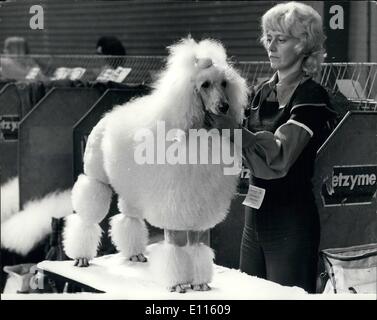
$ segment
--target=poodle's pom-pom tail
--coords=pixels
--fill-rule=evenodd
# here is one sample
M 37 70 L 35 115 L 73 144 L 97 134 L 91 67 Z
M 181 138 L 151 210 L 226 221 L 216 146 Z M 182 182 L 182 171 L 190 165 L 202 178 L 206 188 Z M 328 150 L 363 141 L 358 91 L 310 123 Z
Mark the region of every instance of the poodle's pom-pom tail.
M 41 241 L 52 231 L 51 226 L 51 219 L 64 217 L 72 213 L 71 199 L 71 190 L 66 190 L 61 192 L 59 191 L 53 192 L 42 198 L 28 201 L 24 206 L 23 210 L 16 213 L 1 223 L 1 246 L 22 255 L 26 255 Z
M 119 251 L 127 258 L 144 252 L 148 241 L 148 231 L 144 221 L 141 219 L 132 217 L 128 217 L 123 214 L 118 214 L 113 217 L 110 221 L 110 228 L 109 232 L 111 236 L 112 240 L 118 251 Z
M 165 242 L 166 243 L 160 243 L 154 246 L 149 256 L 151 271 L 154 279 L 161 285 L 170 288 L 178 284 L 182 284 L 191 283 L 193 276 L 192 272 L 193 268 L 191 259 L 185 248 L 173 245 Z
M 193 262 L 193 285 L 207 283 L 211 282 L 213 275 L 213 266 L 214 254 L 213 250 L 209 247 L 203 244 L 196 245 L 185 247 Z
M 1 185 L 1 201 L 0 205 L 1 217 L 1 223 L 3 223 L 11 216 L 15 213 L 19 211 L 19 182 L 18 177 L 14 177 L 6 182 L 5 184 Z
M 85 220 L 89 223 L 98 223 L 102 221 L 102 220 L 108 212 L 110 207 L 111 199 L 112 192 L 109 186 L 95 179 L 83 174 L 81 174 L 78 178 L 72 190 L 72 201 L 73 209 Z
M 83 220 L 80 216 L 76 214 L 72 214 L 66 218 L 66 223 L 63 235 L 63 241 L 64 249 L 68 257 L 73 258 L 71 259 L 86 258 L 91 259 L 95 257 L 97 253 L 97 249 L 100 242 L 102 231 L 100 227 L 97 223 L 91 223 Z

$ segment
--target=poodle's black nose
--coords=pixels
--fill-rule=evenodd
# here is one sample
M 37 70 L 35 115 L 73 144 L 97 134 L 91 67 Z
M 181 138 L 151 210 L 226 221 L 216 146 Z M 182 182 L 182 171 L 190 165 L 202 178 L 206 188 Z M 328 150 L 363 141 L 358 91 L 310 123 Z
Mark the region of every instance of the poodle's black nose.
M 219 109 L 220 112 L 224 114 L 226 114 L 229 109 L 229 104 L 225 102 L 223 103 L 222 104 L 222 105 Z

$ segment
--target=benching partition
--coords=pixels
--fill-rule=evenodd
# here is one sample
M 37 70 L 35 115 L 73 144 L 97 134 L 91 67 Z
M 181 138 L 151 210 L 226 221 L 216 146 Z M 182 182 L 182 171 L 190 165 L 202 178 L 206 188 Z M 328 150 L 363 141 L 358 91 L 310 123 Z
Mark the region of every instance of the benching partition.
M 332 134 L 317 153 L 315 173 L 313 181 L 317 206 L 319 210 L 321 222 L 321 238 L 320 249 L 344 247 L 377 242 L 376 188 L 377 164 L 376 140 L 377 126 L 377 112 L 350 111 L 343 119 Z
M 36 105 L 20 123 L 19 128 L 19 159 L 20 199 L 21 208 L 29 199 L 40 198 L 53 191 L 62 190 L 72 187 L 73 183 L 72 168 L 73 145 L 72 136 L 72 127 L 90 108 L 101 95 L 100 90 L 92 88 L 54 88 Z
M 126 102 L 132 98 L 146 94 L 149 90 L 149 87 L 145 86 L 139 86 L 135 87 L 130 87 L 126 89 L 108 89 L 100 98 L 73 127 L 73 145 L 74 151 L 73 153 L 74 157 L 73 161 L 74 175 L 74 181 L 79 174 L 83 172 L 83 157 L 87 139 L 92 129 L 100 120 L 105 113 L 111 110 L 114 106 L 122 104 Z
M 21 112 L 21 102 L 18 95 L 16 85 L 12 83 L 5 84 L 0 91 L 0 167 L 1 171 L 0 182 L 1 184 L 5 183 L 8 179 L 17 175 L 17 156 L 18 134 L 18 123 L 22 117 Z
M 5 182 L 10 178 L 18 175 L 17 163 L 18 159 L 18 130 L 19 123 L 34 106 L 46 93 L 51 87 L 40 82 L 5 82 L 0 82 L 1 91 L 0 89 L 0 165 L 2 174 L 1 179 L 1 183 Z

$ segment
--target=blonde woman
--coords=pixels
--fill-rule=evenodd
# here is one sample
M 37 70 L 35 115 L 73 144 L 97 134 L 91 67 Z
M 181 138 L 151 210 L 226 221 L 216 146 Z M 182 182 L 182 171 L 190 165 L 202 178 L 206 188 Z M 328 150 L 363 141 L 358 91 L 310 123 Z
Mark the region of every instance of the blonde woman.
M 262 83 L 256 91 L 252 101 L 247 124 L 242 130 L 242 144 L 244 160 L 251 171 L 251 176 L 245 215 L 245 222 L 241 247 L 240 267 L 241 271 L 288 286 L 299 286 L 311 293 L 315 292 L 319 240 L 320 236 L 320 224 L 311 183 L 316 152 L 324 140 L 328 131 L 326 123 L 333 114 L 329 108 L 329 100 L 326 90 L 312 79 L 319 73 L 324 54 L 323 43 L 325 39 L 322 28 L 322 18 L 311 6 L 295 2 L 277 4 L 262 16 L 262 35 L 261 40 L 267 52 L 272 68 L 276 71 L 271 79 Z M 222 129 L 236 127 L 227 115 L 207 115 L 207 119 L 211 126 Z

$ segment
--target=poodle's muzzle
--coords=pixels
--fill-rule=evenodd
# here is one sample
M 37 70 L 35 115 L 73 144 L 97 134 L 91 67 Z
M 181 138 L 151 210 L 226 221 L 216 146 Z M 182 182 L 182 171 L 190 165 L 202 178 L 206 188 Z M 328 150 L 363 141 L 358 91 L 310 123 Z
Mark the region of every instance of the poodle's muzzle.
M 222 102 L 221 106 L 219 107 L 219 111 L 224 114 L 226 114 L 228 112 L 229 108 L 229 104 L 226 102 Z
M 226 94 L 226 90 L 228 82 L 228 80 L 225 75 L 225 71 L 220 67 L 216 66 L 210 58 L 203 58 L 201 59 L 197 59 L 196 64 L 197 69 L 198 67 L 198 75 L 195 80 L 195 90 L 200 99 L 203 111 L 205 112 L 209 111 L 217 114 L 221 113 L 225 114 L 228 112 L 229 108 L 228 98 Z
M 228 101 L 228 100 L 225 94 L 221 89 L 217 88 L 213 88 L 213 91 L 216 93 L 211 95 L 213 99 L 211 99 L 209 94 L 203 93 L 199 90 L 197 92 L 201 102 L 202 108 L 204 112 L 210 111 L 214 113 L 219 113 L 226 114 L 228 111 L 230 107 Z

